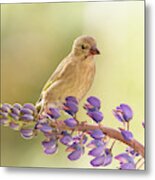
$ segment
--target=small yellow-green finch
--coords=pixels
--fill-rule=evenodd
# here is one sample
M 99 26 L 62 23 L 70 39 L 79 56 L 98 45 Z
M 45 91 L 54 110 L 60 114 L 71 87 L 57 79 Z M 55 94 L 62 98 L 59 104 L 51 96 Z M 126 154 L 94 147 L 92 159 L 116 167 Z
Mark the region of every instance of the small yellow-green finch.
M 95 66 L 94 55 L 100 54 L 99 50 L 97 48 L 96 41 L 93 37 L 85 35 L 86 36 L 81 36 L 76 39 L 75 40 L 73 44 L 72 49 L 68 56 L 62 60 L 62 61 L 58 66 L 45 85 L 41 93 L 41 94 L 40 98 L 36 104 L 36 108 L 40 109 L 40 113 L 47 112 L 49 107 L 61 107 L 66 97 L 71 96 L 72 96 L 76 97 L 79 102 L 86 94 L 90 88 L 93 82 L 95 74 Z

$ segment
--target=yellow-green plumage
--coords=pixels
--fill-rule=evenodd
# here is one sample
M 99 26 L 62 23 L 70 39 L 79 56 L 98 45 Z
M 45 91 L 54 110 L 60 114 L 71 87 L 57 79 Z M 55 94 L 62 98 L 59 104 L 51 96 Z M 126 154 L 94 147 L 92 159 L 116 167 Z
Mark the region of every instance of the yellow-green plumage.
M 61 105 L 64 101 L 67 96 L 74 96 L 80 101 L 86 94 L 89 90 L 93 82 L 95 74 L 95 63 L 93 59 L 93 58 L 95 54 L 99 54 L 99 52 L 96 47 L 96 42 L 93 37 L 87 36 L 81 36 L 74 41 L 73 47 L 71 52 L 58 66 L 55 71 L 49 79 L 45 85 L 41 93 L 41 96 L 39 100 L 36 105 L 41 107 L 41 112 L 48 109 L 49 106 L 60 107 L 61 107 Z

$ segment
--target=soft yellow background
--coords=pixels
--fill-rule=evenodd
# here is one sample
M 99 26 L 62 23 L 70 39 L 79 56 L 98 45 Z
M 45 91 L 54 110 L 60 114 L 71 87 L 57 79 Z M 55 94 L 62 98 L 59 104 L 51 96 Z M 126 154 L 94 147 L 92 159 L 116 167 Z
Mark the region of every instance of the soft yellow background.
M 101 55 L 95 58 L 97 71 L 94 83 L 87 96 L 91 95 L 98 96 L 102 101 L 102 110 L 104 114 L 104 124 L 116 128 L 121 124 L 112 116 L 112 109 L 121 103 L 126 103 L 130 105 L 134 112 L 134 117 L 131 124 L 131 128 L 136 139 L 144 144 L 144 131 L 141 124 L 144 119 L 144 1 L 119 1 L 117 2 L 62 3 L 26 4 L 14 4 L 2 5 L 1 20 L 1 86 L 1 101 L 11 103 L 19 102 L 20 103 L 30 102 L 35 103 L 40 93 L 42 87 L 50 75 L 59 63 L 69 52 L 71 48 L 73 40 L 79 35 L 86 34 L 94 36 L 97 40 Z M 80 160 L 73 162 L 69 161 L 62 145 L 58 153 L 50 156 L 44 154 L 40 143 L 43 138 L 41 135 L 35 139 L 29 140 L 25 140 L 20 137 L 19 133 L 7 128 L 1 127 L 1 161 L 3 166 L 59 167 L 84 168 L 93 168 L 88 164 L 92 158 L 85 154 Z M 114 151 L 114 155 L 124 151 L 125 146 L 118 142 Z M 86 97 L 81 104 L 81 110 L 77 117 L 82 120 L 88 119 L 82 107 Z M 114 160 L 113 164 L 105 168 L 114 168 L 118 167 L 118 162 Z

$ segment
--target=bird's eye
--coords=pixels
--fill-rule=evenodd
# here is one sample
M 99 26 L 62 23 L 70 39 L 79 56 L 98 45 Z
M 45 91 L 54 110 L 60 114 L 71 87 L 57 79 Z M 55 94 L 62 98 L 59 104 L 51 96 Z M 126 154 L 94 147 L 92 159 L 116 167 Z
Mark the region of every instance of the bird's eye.
M 82 43 L 81 48 L 84 49 L 85 49 L 85 47 Z

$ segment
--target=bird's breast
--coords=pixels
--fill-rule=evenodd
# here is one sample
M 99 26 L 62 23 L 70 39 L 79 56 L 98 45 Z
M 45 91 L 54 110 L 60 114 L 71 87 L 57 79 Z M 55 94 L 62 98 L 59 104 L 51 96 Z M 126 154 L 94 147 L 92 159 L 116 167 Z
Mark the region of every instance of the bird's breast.
M 76 89 L 76 95 L 75 95 L 80 101 L 83 98 L 90 88 L 93 82 L 95 74 L 95 63 L 93 59 L 88 59 L 84 60 L 80 62 L 76 65 L 75 72 L 76 70 L 75 75 L 75 79 L 76 79 L 74 83 L 73 81 L 73 88 Z

